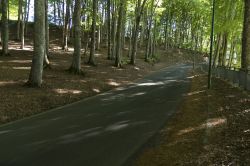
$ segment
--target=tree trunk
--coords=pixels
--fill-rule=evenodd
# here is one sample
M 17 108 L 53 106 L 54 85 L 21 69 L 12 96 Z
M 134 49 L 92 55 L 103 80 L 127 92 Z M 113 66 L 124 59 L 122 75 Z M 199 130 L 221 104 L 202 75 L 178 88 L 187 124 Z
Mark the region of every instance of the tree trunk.
M 96 49 L 99 50 L 100 49 L 101 39 L 101 28 L 100 24 L 97 28 L 97 38 Z
M 132 40 L 133 40 L 132 49 L 130 64 L 135 65 L 136 56 L 137 52 L 138 38 L 139 30 L 139 26 L 141 18 L 142 13 L 146 2 L 148 0 L 143 0 L 143 2 L 141 5 L 141 0 L 138 0 L 137 6 L 135 12 L 135 23 Z
M 119 8 L 118 21 L 117 26 L 116 41 L 116 49 L 115 64 L 116 67 L 121 67 L 121 40 L 122 26 L 123 22 L 124 6 L 125 0 L 121 0 L 120 3 Z
M 18 7 L 18 14 L 17 29 L 17 40 L 20 40 L 20 36 L 21 22 L 23 15 L 23 0 L 19 0 Z
M 63 41 L 63 45 L 62 49 L 65 51 L 69 50 L 68 49 L 68 35 L 69 29 L 70 9 L 71 0 L 67 0 L 66 3 L 66 12 L 65 21 L 64 28 Z
M 29 77 L 28 84 L 28 85 L 36 87 L 40 87 L 42 84 L 43 63 L 44 56 L 45 40 L 45 1 L 43 0 L 36 0 L 34 3 L 35 8 L 34 21 L 35 19 L 34 28 L 34 53 L 32 61 L 32 65 Z
M 44 68 L 51 68 L 49 60 L 49 29 L 48 14 L 48 0 L 45 0 L 45 45 L 44 60 Z
M 3 56 L 7 56 L 9 54 L 8 49 L 9 34 L 8 25 L 8 0 L 2 0 L 2 25 L 1 29 L 2 31 L 1 33 L 2 37 L 1 35 L 2 41 L 2 54 Z
M 22 13 L 21 26 L 21 49 L 24 49 L 25 39 L 24 38 L 25 24 L 24 19 L 25 15 L 26 14 Z
M 73 20 L 74 38 L 74 50 L 72 64 L 69 70 L 74 73 L 76 74 L 80 74 L 81 72 L 81 0 L 75 0 L 74 16 Z
M 28 29 L 29 13 L 30 9 L 30 0 L 28 0 L 26 7 L 26 11 L 25 22 L 25 35 L 27 35 Z
M 108 54 L 107 56 L 110 61 L 111 58 L 111 19 L 110 15 L 111 9 L 110 11 L 111 5 L 110 1 L 112 0 L 107 0 L 107 24 L 108 24 L 107 28 L 108 42 Z
M 241 64 L 241 68 L 244 70 L 250 70 L 250 2 L 249 0 L 245 0 L 245 4 L 244 21 L 243 29 L 242 42 L 242 49 Z
M 91 43 L 90 54 L 88 64 L 93 65 L 95 65 L 94 58 L 95 50 L 95 46 L 96 40 L 95 42 L 96 37 L 95 36 L 96 28 L 96 24 L 97 8 L 97 0 L 93 0 L 93 13 L 92 20 L 91 35 Z

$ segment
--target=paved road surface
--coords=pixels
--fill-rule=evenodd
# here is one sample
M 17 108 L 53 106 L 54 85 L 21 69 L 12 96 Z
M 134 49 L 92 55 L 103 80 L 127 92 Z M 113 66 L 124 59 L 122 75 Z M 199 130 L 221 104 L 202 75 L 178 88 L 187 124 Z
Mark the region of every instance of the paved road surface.
M 187 65 L 178 65 L 178 66 L 167 68 L 155 73 L 132 85 L 114 90 L 52 111 L 6 125 L 0 127 L 0 166 L 119 166 L 125 163 L 127 159 L 133 155 L 140 147 L 164 125 L 168 119 L 176 110 L 182 98 L 183 94 L 187 93 L 190 83 L 187 74 L 191 67 Z

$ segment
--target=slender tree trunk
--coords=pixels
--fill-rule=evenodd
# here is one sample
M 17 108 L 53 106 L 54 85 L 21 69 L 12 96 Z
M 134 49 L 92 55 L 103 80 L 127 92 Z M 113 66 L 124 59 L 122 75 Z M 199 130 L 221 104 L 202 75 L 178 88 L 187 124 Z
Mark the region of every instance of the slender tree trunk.
M 96 28 L 96 24 L 97 10 L 97 6 L 98 0 L 93 0 L 93 14 L 92 19 L 91 34 L 91 43 L 90 54 L 88 64 L 93 65 L 95 65 L 94 58 L 95 50 L 95 46 L 96 40 L 95 42 L 96 38 L 95 36 Z
M 214 56 L 213 67 L 216 67 L 218 63 L 218 59 L 220 50 L 221 42 L 221 34 L 218 34 L 216 44 L 216 50 L 215 48 Z
M 51 68 L 49 58 L 49 29 L 48 14 L 48 0 L 45 0 L 45 45 L 44 60 L 44 68 Z
M 128 57 L 130 58 L 131 57 L 132 49 L 132 36 L 133 30 L 132 26 L 133 28 L 132 23 L 130 23 L 129 28 L 130 33 L 129 34 L 129 50 Z
M 73 57 L 72 64 L 69 70 L 74 73 L 79 74 L 81 73 L 81 0 L 75 0 L 74 16 L 73 20 L 74 38 L 74 52 Z
M 21 24 L 21 20 L 23 13 L 23 0 L 19 0 L 18 7 L 18 14 L 17 29 L 17 38 L 16 36 L 17 40 L 20 40 L 20 34 Z
M 56 24 L 56 20 L 57 22 L 56 17 L 56 1 L 54 1 L 53 4 L 53 16 L 54 24 Z
M 24 17 L 25 19 L 25 15 L 26 14 L 22 13 L 21 26 L 21 49 L 24 49 L 25 41 L 24 36 L 25 26 Z
M 97 28 L 97 38 L 96 49 L 99 50 L 100 49 L 101 39 L 101 28 L 100 24 Z
M 26 7 L 26 14 L 25 18 L 26 16 L 25 21 L 25 35 L 27 35 L 28 29 L 29 13 L 30 11 L 30 0 L 28 0 Z
M 141 0 L 138 0 L 138 1 L 135 13 L 135 24 L 134 31 L 132 37 L 133 35 L 132 39 L 133 37 L 132 52 L 130 62 L 130 64 L 135 65 L 136 56 L 137 52 L 138 38 L 139 30 L 139 26 L 141 18 L 142 13 L 146 2 L 148 0 L 143 0 L 143 2 L 141 5 Z
M 36 87 L 40 87 L 42 84 L 43 64 L 44 55 L 45 49 L 44 51 L 45 45 L 45 1 L 43 0 L 37 0 L 34 2 L 35 10 L 34 9 L 35 13 L 34 21 L 35 19 L 34 28 L 34 53 L 32 61 L 32 65 L 29 77 L 28 84 L 28 85 Z
M 242 42 L 242 49 L 241 64 L 241 68 L 244 70 L 250 70 L 250 2 L 249 0 L 245 0 L 245 4 L 244 21 L 243 29 Z
M 2 25 L 1 29 L 2 31 L 1 33 L 2 37 L 1 35 L 2 41 L 2 55 L 4 56 L 9 55 L 8 46 L 9 36 L 9 32 L 8 27 L 9 29 L 8 22 L 8 0 L 2 0 Z
M 68 36 L 69 29 L 70 9 L 71 0 L 66 0 L 66 14 L 65 19 L 64 30 L 63 41 L 63 45 L 62 49 L 65 51 L 69 50 L 68 49 L 68 38 L 69 34 Z
M 116 49 L 115 64 L 116 67 L 121 67 L 121 36 L 122 30 L 123 18 L 124 10 L 125 4 L 124 6 L 125 0 L 121 0 L 120 3 L 119 7 L 118 20 L 117 26 L 116 41 Z
M 110 16 L 111 10 L 110 11 L 111 5 L 111 0 L 107 0 L 107 24 L 108 24 L 107 28 L 108 42 L 108 53 L 107 57 L 110 61 L 111 59 L 111 14 Z

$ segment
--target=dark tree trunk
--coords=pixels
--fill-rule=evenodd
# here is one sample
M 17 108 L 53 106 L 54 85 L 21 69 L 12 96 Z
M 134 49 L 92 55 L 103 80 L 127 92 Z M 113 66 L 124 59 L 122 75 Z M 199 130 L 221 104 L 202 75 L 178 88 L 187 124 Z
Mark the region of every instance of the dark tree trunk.
M 108 56 L 107 56 L 110 61 L 111 58 L 111 18 L 110 11 L 111 13 L 110 7 L 111 9 L 111 5 L 110 1 L 112 0 L 107 0 L 107 24 L 108 24 L 107 28 L 108 42 Z
M 81 14 L 81 0 L 75 0 L 74 16 L 73 20 L 74 38 L 74 52 L 73 57 L 72 64 L 69 70 L 74 73 L 76 74 L 80 74 L 81 72 L 81 23 L 81 18 L 80 20 Z
M 250 70 L 250 2 L 249 0 L 245 0 L 245 4 L 244 21 L 243 29 L 242 42 L 242 49 L 241 64 L 241 68 L 244 70 Z
M 5 56 L 9 54 L 8 47 L 9 36 L 8 23 L 8 0 L 2 0 L 2 24 L 1 31 L 2 29 L 1 33 L 2 37 L 1 35 L 2 41 L 2 55 Z
M 95 46 L 96 40 L 95 42 L 96 38 L 95 36 L 96 28 L 96 24 L 97 8 L 97 1 L 99 0 L 93 0 L 93 14 L 92 19 L 91 34 L 91 43 L 90 54 L 88 64 L 93 65 L 95 65 L 94 58 L 95 50 Z
M 122 26 L 123 22 L 124 6 L 125 0 L 121 0 L 120 2 L 119 9 L 119 14 L 117 26 L 116 41 L 116 49 L 115 64 L 116 67 L 121 67 L 121 38 Z
M 133 43 L 132 46 L 132 52 L 131 57 L 130 64 L 134 65 L 135 63 L 137 51 L 138 39 L 139 30 L 139 26 L 141 18 L 142 13 L 147 0 L 143 0 L 143 2 L 141 5 L 141 0 L 138 0 L 138 1 L 135 13 L 135 24 L 133 33 L 132 38 Z

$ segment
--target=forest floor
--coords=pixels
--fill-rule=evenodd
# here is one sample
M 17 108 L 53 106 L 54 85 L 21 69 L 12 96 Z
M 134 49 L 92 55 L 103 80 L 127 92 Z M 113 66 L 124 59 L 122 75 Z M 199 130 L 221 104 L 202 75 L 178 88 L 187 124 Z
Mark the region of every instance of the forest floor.
M 10 43 L 10 57 L 0 57 L 0 111 L 0 124 L 6 123 L 52 109 L 61 106 L 110 90 L 119 86 L 123 86 L 131 83 L 137 79 L 141 78 L 153 71 L 155 71 L 167 66 L 173 65 L 179 63 L 184 63 L 191 62 L 193 57 L 193 52 L 182 50 L 168 50 L 168 52 L 158 49 L 157 62 L 145 63 L 143 59 L 143 52 L 139 51 L 139 53 L 136 66 L 134 66 L 127 64 L 128 60 L 128 51 L 124 49 L 123 63 L 124 63 L 122 68 L 117 68 L 113 66 L 114 62 L 107 59 L 107 49 L 103 48 L 95 53 L 95 58 L 97 65 L 96 67 L 90 66 L 84 63 L 88 60 L 87 56 L 83 57 L 82 70 L 83 68 L 84 75 L 74 75 L 66 71 L 70 67 L 72 58 L 73 50 L 71 47 L 68 52 L 62 51 L 60 45 L 60 36 L 52 36 L 50 45 L 51 63 L 52 69 L 45 69 L 43 76 L 43 84 L 42 88 L 29 88 L 24 86 L 27 81 L 29 75 L 32 59 L 33 52 L 32 49 L 32 41 L 28 40 L 26 42 L 26 46 L 24 50 L 20 50 L 20 43 L 13 40 Z M 51 34 L 56 33 L 52 31 Z
M 212 91 L 206 89 L 207 78 L 206 74 L 194 73 L 194 75 L 190 91 L 184 98 L 184 100 L 177 113 L 155 137 L 139 152 L 133 164 L 136 166 L 142 166 L 191 165 L 189 166 L 198 165 L 250 165 L 250 110 L 250 93 L 233 87 L 221 80 L 214 78 Z

